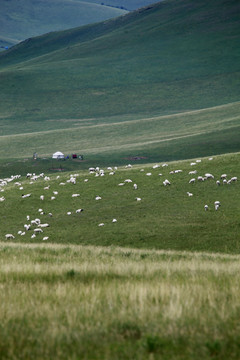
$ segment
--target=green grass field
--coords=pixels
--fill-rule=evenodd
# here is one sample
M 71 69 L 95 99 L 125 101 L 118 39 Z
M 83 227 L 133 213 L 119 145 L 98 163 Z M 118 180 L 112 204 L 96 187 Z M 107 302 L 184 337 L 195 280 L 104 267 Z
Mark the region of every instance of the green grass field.
M 223 360 L 240 358 L 239 333 L 239 259 L 240 253 L 239 180 L 225 185 L 220 175 L 226 174 L 227 180 L 236 177 L 240 179 L 239 159 L 240 153 L 239 130 L 239 3 L 233 0 L 194 1 L 186 0 L 168 0 L 115 19 L 62 32 L 55 32 L 26 41 L 0 54 L 0 220 L 0 279 L 1 295 L 0 318 L 0 359 L 106 359 Z M 50 156 L 58 149 L 68 155 L 75 153 L 84 155 L 84 160 L 53 161 Z M 44 231 L 34 237 L 34 223 L 27 232 L 23 226 L 37 218 L 48 227 L 40 228 Z M 26 179 L 26 172 L 39 174 L 43 172 L 50 178 Z M 104 169 L 105 176 L 97 176 L 87 170 L 92 166 Z M 205 177 L 210 172 L 215 179 L 196 180 L 199 175 Z M 214 204 L 217 200 L 222 204 L 216 212 Z M 18 174 L 22 176 L 10 181 L 9 176 Z M 68 182 L 72 175 L 76 180 L 76 185 Z M 165 178 L 171 182 L 170 186 L 162 185 Z M 34 152 L 38 152 L 38 160 L 31 159 Z M 7 240 L 6 233 L 15 236 Z M 22 194 L 32 194 L 23 199 Z M 195 183 L 188 183 L 194 177 Z
M 125 248 L 46 244 L 9 244 L 0 242 L 0 281 L 1 285 L 0 332 L 1 336 L 0 347 L 2 359 L 108 359 L 237 359 L 240 353 L 239 344 L 239 255 L 223 255 L 203 253 L 164 251 L 136 250 Z

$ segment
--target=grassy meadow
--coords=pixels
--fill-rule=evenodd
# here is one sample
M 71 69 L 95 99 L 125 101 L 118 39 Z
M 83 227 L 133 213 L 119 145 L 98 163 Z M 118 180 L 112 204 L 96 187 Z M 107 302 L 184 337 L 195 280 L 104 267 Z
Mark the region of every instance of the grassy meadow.
M 239 298 L 240 294 L 239 271 L 239 255 L 234 255 L 168 251 L 137 250 L 126 248 L 47 244 L 18 244 L 0 242 L 0 282 L 1 286 L 0 329 L 0 343 L 1 359 L 118 359 L 238 359 L 240 354 L 239 341 Z
M 123 246 L 139 248 L 185 250 L 192 251 L 207 251 L 231 253 L 238 253 L 240 248 L 238 236 L 239 230 L 238 212 L 239 204 L 239 182 L 233 182 L 229 185 L 222 183 L 221 174 L 227 174 L 227 180 L 235 176 L 239 177 L 239 153 L 215 157 L 211 160 L 206 158 L 192 166 L 190 160 L 179 162 L 172 162 L 167 166 L 155 168 L 149 165 L 135 165 L 131 168 L 120 167 L 116 170 L 114 175 L 108 175 L 113 171 L 105 169 L 105 176 L 96 176 L 85 170 L 75 173 L 76 185 L 68 182 L 71 173 L 55 173 L 50 176 L 48 181 L 41 178 L 34 182 L 24 177 L 8 183 L 1 195 L 5 198 L 0 207 L 0 215 L 3 220 L 0 231 L 0 238 L 3 242 L 7 233 L 12 233 L 15 237 L 15 241 L 24 242 L 42 242 L 43 236 L 49 236 L 50 243 L 75 244 L 105 246 Z M 50 225 L 44 232 L 32 240 L 33 227 L 23 236 L 17 234 L 20 230 L 24 231 L 23 225 L 28 223 L 25 216 L 29 215 L 31 220 L 39 217 L 39 209 L 42 209 L 41 221 Z M 189 180 L 210 172 L 215 178 L 203 182 L 197 181 L 193 184 L 189 184 Z M 214 201 L 221 201 L 221 206 L 218 212 L 214 210 Z M 171 186 L 165 187 L 162 182 L 167 179 L 171 182 Z M 209 212 L 203 211 L 206 203 L 209 207 Z M 58 192 L 54 200 L 50 200 L 56 190 Z M 85 210 L 79 214 L 74 213 L 80 208 Z M 22 198 L 22 194 L 32 194 L 27 198 Z M 135 182 L 138 186 L 137 191 L 132 187 Z M 98 223 L 105 223 L 104 227 L 98 227 Z M 96 201 L 95 196 L 100 196 L 102 200 Z M 188 173 L 194 170 L 198 172 L 194 175 Z M 216 180 L 220 180 L 221 186 L 216 185 Z M 176 170 L 183 170 L 178 173 L 170 173 Z M 193 193 L 192 197 L 187 196 L 187 192 Z M 117 218 L 117 223 L 112 223 L 113 218 Z M 44 195 L 44 200 L 40 200 L 40 195 Z M 137 196 L 143 200 L 137 201 Z M 78 193 L 78 197 L 71 196 Z M 124 182 L 129 179 L 133 182 Z M 71 211 L 70 217 L 66 214 Z M 53 216 L 49 217 L 50 212 Z
M 85 359 L 126 360 L 240 359 L 239 332 L 240 261 L 239 184 L 240 174 L 239 109 L 239 5 L 237 1 L 167 0 L 114 19 L 61 32 L 54 32 L 25 41 L 0 54 L 0 289 L 0 359 Z M 84 159 L 57 161 L 50 158 L 55 151 L 62 151 L 65 155 L 82 154 Z M 35 237 L 34 219 L 48 225 Z M 36 179 L 25 177 L 28 172 L 45 175 Z M 100 167 L 105 176 L 98 171 L 90 173 L 88 167 Z M 215 177 L 198 182 L 198 176 L 206 177 L 207 172 Z M 224 173 L 228 182 L 233 176 L 239 179 L 226 184 L 221 177 Z M 164 179 L 170 180 L 171 186 L 163 186 Z M 216 212 L 214 204 L 217 200 L 221 205 Z M 103 7 L 88 1 L 89 6 Z M 38 160 L 31 159 L 36 151 Z M 27 232 L 24 227 L 31 224 Z

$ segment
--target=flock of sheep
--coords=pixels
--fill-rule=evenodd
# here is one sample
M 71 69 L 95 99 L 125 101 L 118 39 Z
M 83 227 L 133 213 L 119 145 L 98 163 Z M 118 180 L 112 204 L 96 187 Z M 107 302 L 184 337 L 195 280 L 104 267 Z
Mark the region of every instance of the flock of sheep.
M 46 202 L 53 202 L 59 195 L 59 191 L 55 190 L 51 192 L 51 182 L 54 181 L 54 186 L 58 185 L 63 186 L 68 184 L 76 186 L 79 174 L 71 174 L 64 182 L 58 174 L 51 178 L 43 173 L 39 174 L 39 175 L 28 173 L 24 182 L 33 185 L 39 180 L 44 180 L 43 193 L 39 198 L 39 204 L 46 204 Z M 51 217 L 53 216 L 52 212 L 46 213 L 40 206 L 38 210 L 39 216 L 37 217 L 31 217 L 30 215 L 26 215 L 26 223 L 23 224 L 22 229 L 18 230 L 17 234 L 7 233 L 5 236 L 6 240 L 15 239 L 15 236 L 25 236 L 27 232 L 31 232 L 31 239 L 41 236 L 43 241 L 49 240 L 49 236 L 45 235 L 44 232 L 50 226 L 48 222 L 42 222 L 41 218 L 44 215 Z M 193 185 L 197 182 L 212 181 L 216 181 L 216 186 L 225 185 L 229 185 L 237 181 L 237 177 L 235 176 L 228 178 L 228 174 L 222 174 L 217 181 L 212 173 L 206 173 L 203 175 L 198 175 L 198 171 L 196 170 L 196 165 L 202 161 L 200 159 L 190 163 L 190 166 L 195 168 L 195 169 L 188 172 L 188 175 L 195 176 L 190 178 L 189 183 Z M 115 167 L 109 167 L 105 170 L 98 167 L 91 167 L 89 170 L 89 177 L 102 177 L 107 175 L 114 176 L 119 168 Z M 21 177 L 19 174 L 5 179 L 0 179 L 0 192 L 4 192 L 5 188 L 11 183 L 13 183 L 22 191 L 24 190 L 23 183 L 19 181 Z M 137 195 L 139 187 L 130 177 L 115 185 L 122 186 L 127 184 L 131 185 Z M 162 182 L 163 186 L 167 187 L 171 186 L 172 180 L 165 178 Z M 165 163 L 161 165 L 156 164 L 152 168 L 155 170 L 161 168 L 167 168 L 168 164 Z M 169 176 L 180 173 L 184 170 L 178 169 L 168 172 Z M 220 208 L 221 204 L 219 200 L 214 201 L 214 207 L 216 211 Z M 32 193 L 26 193 L 19 196 L 26 200 L 32 196 Z M 75 192 L 71 195 L 73 199 L 80 197 L 80 193 Z M 145 172 L 145 169 L 139 169 L 147 176 L 152 176 L 152 172 Z M 74 210 L 75 214 L 79 214 L 83 211 L 82 207 Z M 203 204 L 203 208 L 206 212 L 210 209 L 208 204 Z M 102 197 L 99 195 L 95 195 L 95 201 L 101 201 Z M 4 202 L 6 200 L 4 196 L 0 196 L 0 202 Z M 140 202 L 142 198 L 138 196 L 135 197 L 136 202 Z M 194 193 L 188 191 L 187 196 L 192 197 Z M 133 166 L 129 164 L 125 167 L 130 170 Z M 68 211 L 66 215 L 71 216 L 73 211 Z M 110 222 L 117 223 L 117 219 L 113 218 Z M 99 227 L 105 226 L 104 222 L 98 224 Z M 86 183 L 90 180 L 86 178 L 82 180 Z M 163 174 L 159 173 L 158 176 L 163 178 Z M 47 194 L 45 193 L 49 190 L 52 195 Z M 213 158 L 209 158 L 211 161 Z

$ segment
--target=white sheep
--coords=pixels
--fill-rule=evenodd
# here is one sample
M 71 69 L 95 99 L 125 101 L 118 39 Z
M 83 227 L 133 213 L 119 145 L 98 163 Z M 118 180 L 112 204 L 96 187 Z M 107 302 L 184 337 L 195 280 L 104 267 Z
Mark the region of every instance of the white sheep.
M 138 201 L 141 201 L 142 199 L 140 197 L 136 197 L 137 202 Z
M 40 227 L 38 228 L 45 228 L 51 226 L 47 223 L 45 223 L 37 225 Z
M 47 241 L 49 238 L 47 235 L 45 238 L 44 236 L 42 240 L 44 241 Z
M 191 178 L 189 181 L 189 184 L 195 183 L 196 179 L 195 178 Z
M 100 227 L 105 225 L 103 224 L 105 223 L 101 223 L 97 225 Z
M 40 195 L 40 200 L 44 201 L 42 200 L 44 200 L 44 195 Z
M 167 179 L 166 178 L 163 182 L 164 187 L 165 186 L 167 186 L 171 185 L 170 181 Z
M 212 174 L 208 173 L 206 173 L 205 176 L 207 179 L 214 179 L 214 176 Z
M 36 233 L 42 233 L 44 231 L 40 228 L 35 228 L 34 231 Z
M 73 199 L 75 197 L 79 197 L 81 195 L 79 194 L 72 194 Z
M 118 222 L 117 221 L 117 219 L 115 218 L 111 221 L 114 223 Z
M 204 205 L 205 212 L 206 210 L 207 212 L 209 208 L 208 205 Z
M 103 199 L 99 196 L 96 196 L 95 199 L 96 200 L 100 200 Z
M 187 192 L 188 196 L 191 197 L 193 196 L 193 194 L 189 192 Z
M 83 211 L 83 209 L 78 209 L 77 208 L 76 213 L 79 213 Z
M 31 196 L 31 193 L 27 194 L 24 194 L 26 195 L 22 194 L 22 198 L 26 198 Z
M 12 234 L 6 234 L 5 237 L 7 240 L 10 239 L 15 239 L 14 235 Z
M 138 188 L 137 184 L 134 184 L 133 186 L 136 191 Z

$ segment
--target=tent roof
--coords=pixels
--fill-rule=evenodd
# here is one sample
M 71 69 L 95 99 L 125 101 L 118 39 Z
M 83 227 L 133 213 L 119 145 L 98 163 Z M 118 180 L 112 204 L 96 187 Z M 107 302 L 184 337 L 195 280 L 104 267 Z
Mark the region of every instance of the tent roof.
M 58 151 L 53 154 L 54 155 L 58 156 L 63 155 L 64 157 L 64 154 L 62 152 Z

